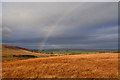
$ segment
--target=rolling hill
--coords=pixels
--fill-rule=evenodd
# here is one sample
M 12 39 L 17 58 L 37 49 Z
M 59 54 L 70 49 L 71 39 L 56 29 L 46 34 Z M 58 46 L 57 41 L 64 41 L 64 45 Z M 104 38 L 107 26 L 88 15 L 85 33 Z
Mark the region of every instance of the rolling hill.
M 19 60 L 27 59 L 32 58 L 46 57 L 52 56 L 49 54 L 47 54 L 43 53 L 43 54 L 32 52 L 27 49 L 19 47 L 7 45 L 2 45 L 2 62 L 12 61 Z
M 49 57 L 52 55 L 50 54 L 43 54 L 31 52 L 26 49 L 18 47 L 13 46 L 3 45 L 2 52 L 3 63 L 2 64 L 2 78 L 118 78 L 118 53 L 105 53 L 99 54 L 101 53 L 95 54 L 84 54 L 70 55 L 58 56 L 54 57 Z
M 9 62 L 3 63 L 2 68 L 3 66 L 2 73 L 2 77 L 5 78 L 117 78 L 118 76 L 118 54 L 116 53 L 108 53 L 104 54 L 90 54 L 72 55 L 59 56 L 53 57 L 39 58 L 23 60 L 13 61 L 15 62 Z

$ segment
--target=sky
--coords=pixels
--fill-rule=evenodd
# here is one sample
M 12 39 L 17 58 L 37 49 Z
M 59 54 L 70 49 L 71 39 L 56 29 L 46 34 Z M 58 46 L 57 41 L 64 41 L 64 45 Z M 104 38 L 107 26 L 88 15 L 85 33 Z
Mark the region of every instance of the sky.
M 5 44 L 11 45 L 18 46 L 30 49 L 64 49 L 62 48 L 69 49 L 117 49 L 118 47 L 118 3 L 116 2 L 9 2 L 5 3 L 2 3 L 2 43 Z

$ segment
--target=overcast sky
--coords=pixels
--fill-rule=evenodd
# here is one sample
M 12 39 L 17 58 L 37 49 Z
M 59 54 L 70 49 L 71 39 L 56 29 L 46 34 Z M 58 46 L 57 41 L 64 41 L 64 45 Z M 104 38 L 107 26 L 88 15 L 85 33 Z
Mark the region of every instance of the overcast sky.
M 3 3 L 2 6 L 2 10 L 3 16 L 2 14 L 3 40 L 3 44 L 7 44 L 12 45 L 19 46 L 32 49 L 56 49 L 60 48 L 77 49 L 105 49 L 118 48 L 118 3 L 116 2 L 30 2 L 26 2 L 22 3 L 22 2 L 17 3 L 13 2 L 9 2 L 7 3 Z

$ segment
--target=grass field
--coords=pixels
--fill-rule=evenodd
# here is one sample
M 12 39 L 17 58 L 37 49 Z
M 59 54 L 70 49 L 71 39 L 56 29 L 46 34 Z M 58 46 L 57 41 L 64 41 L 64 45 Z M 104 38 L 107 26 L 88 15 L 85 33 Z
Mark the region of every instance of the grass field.
M 70 55 L 83 54 L 94 54 L 99 52 L 90 52 L 77 50 L 45 50 L 43 51 L 39 51 L 42 53 L 53 54 L 57 54 L 55 53 L 65 55 Z
M 116 53 L 107 53 L 105 54 L 90 54 L 72 55 L 60 56 L 56 57 L 40 58 L 24 60 L 20 60 L 16 61 L 3 63 L 2 68 L 3 66 L 2 73 L 3 78 L 116 78 L 118 74 L 118 60 L 117 58 L 118 54 Z
M 51 54 L 45 54 L 35 53 L 25 50 L 17 48 L 18 49 L 5 48 L 7 47 L 3 46 L 3 56 L 9 56 L 7 57 L 3 57 L 2 70 L 2 78 L 117 78 L 118 76 L 118 53 L 106 53 L 88 54 L 84 54 L 68 55 L 58 56 Z M 38 56 L 34 58 L 32 57 L 26 58 L 26 56 L 22 56 L 22 61 L 21 59 L 20 61 L 21 57 L 14 57 L 13 55 L 31 55 Z

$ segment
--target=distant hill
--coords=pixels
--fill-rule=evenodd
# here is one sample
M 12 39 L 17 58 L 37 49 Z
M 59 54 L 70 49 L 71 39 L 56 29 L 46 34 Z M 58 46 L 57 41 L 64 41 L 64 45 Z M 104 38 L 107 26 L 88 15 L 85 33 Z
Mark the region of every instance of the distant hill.
M 28 50 L 28 49 L 20 47 L 15 46 L 5 45 L 3 43 L 2 47 L 5 48 L 17 50 Z
M 52 54 L 38 53 L 32 52 L 27 49 L 20 47 L 15 46 L 5 45 L 3 43 L 2 48 L 2 62 L 10 61 L 21 60 L 32 58 L 46 57 L 52 56 L 50 55 Z
M 45 51 L 43 52 L 47 51 L 51 52 L 52 51 L 78 51 L 91 52 L 104 53 L 111 53 L 118 52 L 118 49 L 49 49 L 47 50 L 48 49 L 40 51 L 42 52 Z

